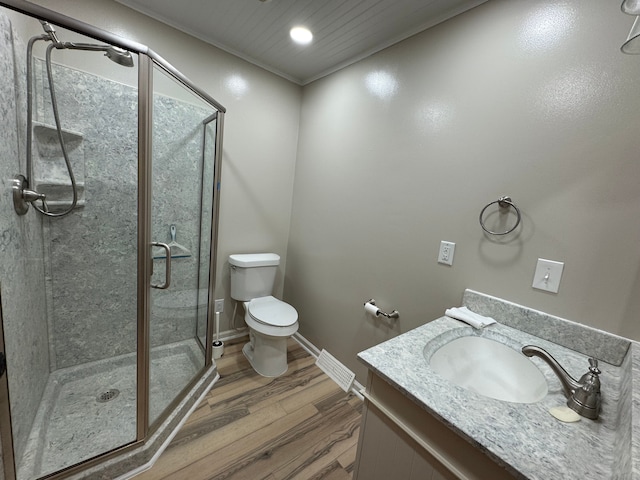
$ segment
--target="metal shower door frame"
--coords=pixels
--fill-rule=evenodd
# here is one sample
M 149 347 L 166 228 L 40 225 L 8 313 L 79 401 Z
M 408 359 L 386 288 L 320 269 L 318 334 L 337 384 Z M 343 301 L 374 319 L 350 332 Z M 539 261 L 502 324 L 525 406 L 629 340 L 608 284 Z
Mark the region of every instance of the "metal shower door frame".
M 2 312 L 2 285 L 0 282 L 0 351 L 1 359 L 0 388 L 0 424 L 5 425 L 0 430 L 0 439 L 2 450 L 2 461 L 4 473 L 4 479 L 9 480 L 15 478 L 16 474 L 13 444 L 13 438 L 9 399 L 8 382 L 8 376 L 6 370 L 6 362 L 4 336 L 4 322 Z

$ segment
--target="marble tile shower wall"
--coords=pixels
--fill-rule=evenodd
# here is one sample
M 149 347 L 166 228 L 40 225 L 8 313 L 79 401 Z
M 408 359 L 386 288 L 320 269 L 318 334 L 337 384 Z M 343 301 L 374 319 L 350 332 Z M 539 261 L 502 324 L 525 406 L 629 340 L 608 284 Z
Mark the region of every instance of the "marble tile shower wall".
M 134 351 L 136 347 L 137 170 L 137 98 L 135 90 L 77 71 L 55 65 L 53 72 L 61 122 L 65 129 L 76 132 L 81 136 L 83 148 L 69 150 L 74 173 L 85 182 L 84 195 L 85 207 L 77 209 L 66 217 L 44 220 L 45 265 L 49 315 L 51 370 L 67 367 Z M 54 126 L 48 83 L 42 63 L 37 60 L 35 70 L 36 121 L 45 125 Z M 42 138 L 34 135 L 34 164 L 42 170 L 47 161 L 53 164 L 49 170 L 65 169 L 61 156 L 49 155 Z M 71 198 L 71 188 L 67 186 L 59 196 Z M 38 172 L 33 175 L 47 181 L 46 174 Z
M 137 89 L 94 75 L 54 64 L 54 78 L 60 117 L 64 128 L 82 137 L 82 147 L 71 151 L 72 165 L 84 182 L 84 206 L 63 219 L 45 220 L 44 236 L 47 276 L 52 370 L 132 352 L 136 350 L 137 171 Z M 171 290 L 152 292 L 151 346 L 174 342 L 195 337 L 195 315 L 184 305 L 174 310 L 158 306 L 171 304 L 171 296 L 180 291 L 196 289 L 198 280 L 198 241 L 200 218 L 200 178 L 203 128 L 201 122 L 210 113 L 196 106 L 161 95 L 154 95 L 152 238 L 156 241 L 169 242 L 169 224 L 177 225 L 178 242 L 191 250 L 192 257 L 173 260 Z M 54 125 L 48 84 L 42 62 L 36 68 L 38 121 L 46 125 Z M 164 260 L 154 260 L 154 281 L 163 281 Z M 160 301 L 168 295 L 169 302 Z M 71 196 L 70 186 L 66 195 Z
M 8 18 L 0 11 L 0 129 L 2 140 L 0 144 L 0 177 L 3 181 L 0 191 L 0 292 L 7 359 L 15 453 L 19 457 L 24 450 L 32 423 L 49 375 L 49 360 L 44 279 L 42 229 L 41 220 L 32 212 L 20 217 L 14 211 L 9 180 L 19 172 L 25 174 L 25 133 L 26 129 L 25 70 L 26 66 L 25 57 L 26 45 L 15 33 Z

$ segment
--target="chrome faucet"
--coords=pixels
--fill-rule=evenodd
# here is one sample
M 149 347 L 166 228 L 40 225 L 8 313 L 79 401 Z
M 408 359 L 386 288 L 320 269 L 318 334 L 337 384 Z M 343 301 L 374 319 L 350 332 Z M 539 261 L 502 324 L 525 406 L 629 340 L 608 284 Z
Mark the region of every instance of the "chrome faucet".
M 601 409 L 601 394 L 600 390 L 601 384 L 599 378 L 601 372 L 598 368 L 598 361 L 594 358 L 589 358 L 589 371 L 582 376 L 578 382 L 570 376 L 548 352 L 541 348 L 533 345 L 528 345 L 522 348 L 522 353 L 529 357 L 536 356 L 542 359 L 550 366 L 561 382 L 565 395 L 568 399 L 567 406 L 576 412 L 580 415 L 590 419 L 597 419 Z

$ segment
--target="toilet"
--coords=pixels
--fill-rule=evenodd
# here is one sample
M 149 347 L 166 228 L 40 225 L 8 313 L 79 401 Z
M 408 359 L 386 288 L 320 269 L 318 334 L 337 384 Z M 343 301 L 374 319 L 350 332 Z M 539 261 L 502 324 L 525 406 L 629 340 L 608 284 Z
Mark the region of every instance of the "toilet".
M 256 254 L 235 254 L 229 256 L 231 288 L 231 298 L 244 303 L 245 320 L 250 332 L 250 341 L 243 348 L 243 352 L 255 371 L 264 377 L 277 377 L 287 372 L 287 339 L 298 330 L 298 315 L 295 308 L 271 295 L 280 258 L 276 253 L 258 253 Z

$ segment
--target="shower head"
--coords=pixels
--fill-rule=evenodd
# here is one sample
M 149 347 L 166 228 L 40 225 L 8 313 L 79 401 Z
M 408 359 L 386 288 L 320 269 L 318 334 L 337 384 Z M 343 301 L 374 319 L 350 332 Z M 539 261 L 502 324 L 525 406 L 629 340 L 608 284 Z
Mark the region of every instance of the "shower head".
M 130 67 L 134 66 L 133 58 L 130 52 L 122 48 L 110 45 L 102 45 L 86 43 L 62 42 L 57 37 L 54 27 L 46 21 L 39 20 L 45 33 L 43 37 L 36 37 L 41 39 L 50 40 L 55 48 L 60 49 L 70 49 L 90 51 L 104 51 L 107 58 L 120 65 Z
M 114 62 L 120 65 L 128 67 L 133 67 L 134 65 L 133 59 L 131 53 L 123 49 L 113 46 L 109 46 L 106 50 L 105 56 Z
M 82 43 L 66 42 L 55 44 L 55 48 L 89 51 L 100 51 L 105 52 L 105 56 L 117 64 L 128 67 L 133 67 L 134 65 L 133 58 L 130 52 L 118 47 L 110 45 L 102 45 Z

